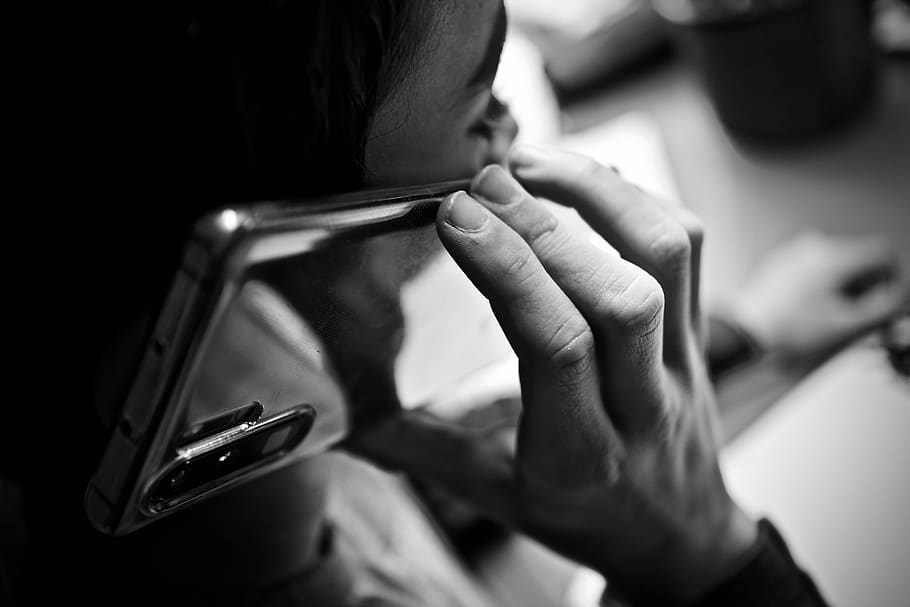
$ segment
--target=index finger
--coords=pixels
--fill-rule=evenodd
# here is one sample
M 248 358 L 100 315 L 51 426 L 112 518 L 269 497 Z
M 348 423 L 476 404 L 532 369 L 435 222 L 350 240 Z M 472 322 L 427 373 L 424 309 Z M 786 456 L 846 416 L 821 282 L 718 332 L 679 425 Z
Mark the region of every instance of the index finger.
M 568 226 L 541 201 L 531 196 L 501 167 L 492 164 L 480 172 L 472 184 L 471 191 L 493 214 L 504 222 L 526 242 L 551 277 L 587 320 L 597 344 L 598 373 L 601 380 L 601 389 L 611 420 L 623 431 L 650 430 L 666 416 L 659 394 L 663 369 L 661 357 L 663 326 L 663 307 L 661 290 L 652 277 L 631 263 L 603 250 Z
M 608 463 L 604 451 L 616 446 L 615 430 L 609 422 L 601 402 L 593 335 L 585 319 L 569 298 L 549 275 L 532 249 L 515 231 L 464 192 L 458 192 L 447 198 L 439 209 L 438 229 L 444 245 L 468 277 L 487 298 L 519 360 L 523 409 L 519 441 L 518 464 L 526 478 L 539 478 L 556 483 L 571 482 L 580 471 L 590 472 L 590 468 L 578 464 L 592 460 Z M 556 437 L 572 437 L 568 440 L 557 440 Z
M 619 250 L 622 256 L 645 270 L 659 282 L 666 296 L 666 310 L 665 353 L 669 362 L 678 363 L 689 360 L 689 332 L 692 328 L 691 317 L 692 287 L 691 279 L 693 244 L 685 228 L 664 207 L 638 188 L 624 181 L 615 171 L 579 154 L 525 145 L 520 145 L 513 149 L 510 159 L 511 172 L 531 193 L 574 207 L 589 224 Z

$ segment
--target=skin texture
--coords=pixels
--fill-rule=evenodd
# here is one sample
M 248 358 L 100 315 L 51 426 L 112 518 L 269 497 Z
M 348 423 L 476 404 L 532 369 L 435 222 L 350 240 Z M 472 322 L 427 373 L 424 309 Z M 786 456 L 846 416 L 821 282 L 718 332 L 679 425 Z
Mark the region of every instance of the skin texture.
M 375 113 L 366 147 L 367 182 L 371 185 L 395 185 L 426 182 L 472 176 L 486 164 L 503 162 L 517 131 L 517 126 L 510 114 L 498 112 L 490 90 L 496 70 L 488 71 L 479 82 L 469 82 L 488 53 L 495 53 L 494 59 L 498 59 L 503 31 L 502 5 L 499 1 L 472 0 L 465 2 L 444 3 L 443 14 L 428 36 L 425 53 L 413 63 L 413 68 Z
M 445 246 L 489 302 L 519 359 L 523 403 L 515 450 L 479 435 L 429 419 L 404 413 L 360 439 L 360 448 L 372 458 L 442 485 L 563 554 L 600 571 L 628 598 L 648 604 L 684 604 L 698 597 L 729 572 L 755 541 L 755 524 L 730 499 L 717 466 L 719 435 L 714 394 L 701 353 L 701 312 L 698 306 L 700 229 L 693 219 L 624 182 L 615 172 L 580 156 L 520 145 L 510 158 L 514 179 L 499 166 L 488 166 L 475 178 L 469 194 L 453 194 L 439 211 L 438 230 Z M 579 237 L 531 193 L 574 207 L 593 228 L 611 237 L 622 259 Z M 455 470 L 449 462 L 464 462 Z

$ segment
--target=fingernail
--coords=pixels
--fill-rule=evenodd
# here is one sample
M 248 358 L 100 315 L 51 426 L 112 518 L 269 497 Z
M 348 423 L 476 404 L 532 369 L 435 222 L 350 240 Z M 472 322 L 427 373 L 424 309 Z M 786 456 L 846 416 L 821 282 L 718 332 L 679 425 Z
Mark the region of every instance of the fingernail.
M 551 157 L 551 152 L 541 147 L 522 144 L 514 146 L 509 155 L 509 163 L 510 167 L 515 166 L 515 167 L 528 166 L 544 161 Z
M 506 204 L 518 201 L 522 192 L 517 182 L 501 167 L 497 165 L 487 167 L 481 172 L 472 188 L 472 192 L 493 203 Z
M 488 215 L 486 210 L 482 206 L 472 199 L 464 191 L 459 191 L 447 197 L 446 206 L 446 211 L 445 222 L 458 229 L 467 232 L 476 232 L 483 228 L 486 224 L 488 220 Z

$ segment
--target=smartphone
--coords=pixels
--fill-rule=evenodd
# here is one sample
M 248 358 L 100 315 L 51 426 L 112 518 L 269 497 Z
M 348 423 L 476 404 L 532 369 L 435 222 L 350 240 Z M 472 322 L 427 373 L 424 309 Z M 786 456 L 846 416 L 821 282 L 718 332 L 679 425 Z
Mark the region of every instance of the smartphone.
M 447 194 L 470 186 L 465 180 L 393 189 L 369 190 L 314 200 L 257 203 L 217 209 L 198 220 L 145 346 L 140 362 L 85 494 L 85 510 L 92 525 L 106 534 L 123 535 L 279 467 L 334 447 L 357 425 L 401 407 L 411 408 L 449 399 L 465 377 L 513 360 L 513 355 L 486 302 L 449 257 L 438 238 L 434 220 L 438 206 Z

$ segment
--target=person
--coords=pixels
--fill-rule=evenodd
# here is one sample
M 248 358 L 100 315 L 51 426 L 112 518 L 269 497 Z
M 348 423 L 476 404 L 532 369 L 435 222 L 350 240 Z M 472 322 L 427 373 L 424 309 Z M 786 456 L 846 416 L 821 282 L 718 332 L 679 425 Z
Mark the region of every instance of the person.
M 53 88 L 37 107 L 54 142 L 44 159 L 59 179 L 42 187 L 65 186 L 64 219 L 49 227 L 68 271 L 55 270 L 53 284 L 29 281 L 34 310 L 55 342 L 81 346 L 43 402 L 59 400 L 44 448 L 9 472 L 22 480 L 29 560 L 17 595 L 27 604 L 74 596 L 98 602 L 349 605 L 485 605 L 491 598 L 456 557 L 403 478 L 383 472 L 360 457 L 440 483 L 505 523 L 598 570 L 631 604 L 727 604 L 749 600 L 778 604 L 824 604 L 768 522 L 756 523 L 729 499 L 716 463 L 718 444 L 714 398 L 700 344 L 704 336 L 698 300 L 698 226 L 682 207 L 663 205 L 586 159 L 528 146 L 509 152 L 517 126 L 490 90 L 507 24 L 501 2 L 388 2 L 136 3 L 105 7 L 60 7 L 59 22 L 47 35 L 57 53 L 45 77 Z M 81 507 L 85 482 L 146 325 L 173 269 L 190 225 L 203 211 L 221 204 L 477 175 L 469 194 L 458 193 L 442 204 L 438 226 L 442 242 L 493 306 L 523 365 L 522 415 L 514 452 L 417 416 L 392 415 L 347 442 L 359 457 L 335 452 L 303 460 L 121 539 L 102 538 L 88 528 Z M 566 236 L 533 194 L 572 205 L 619 247 L 624 259 L 609 257 Z M 847 314 L 833 341 L 840 343 L 883 321 L 897 304 L 894 284 L 879 280 L 869 290 L 884 302 L 873 311 L 843 303 Z M 44 361 L 40 338 L 24 353 Z M 455 457 L 469 465 L 457 474 L 447 463 Z M 838 278 L 868 269 L 833 270 Z

